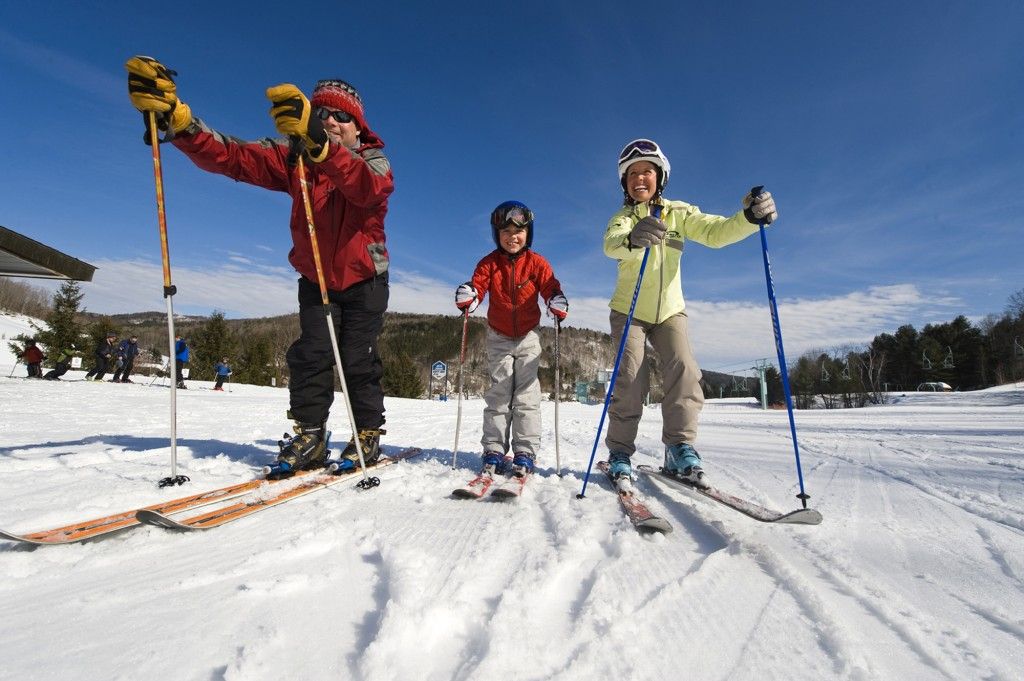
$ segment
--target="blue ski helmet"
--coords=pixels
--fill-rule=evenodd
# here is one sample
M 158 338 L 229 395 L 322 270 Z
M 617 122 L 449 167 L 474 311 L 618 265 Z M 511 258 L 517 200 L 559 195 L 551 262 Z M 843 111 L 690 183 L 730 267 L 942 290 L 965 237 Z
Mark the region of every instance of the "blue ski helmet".
M 513 224 L 527 229 L 526 248 L 530 248 L 532 244 L 534 217 L 533 212 L 523 203 L 516 201 L 505 201 L 495 208 L 491 215 L 492 236 L 497 247 L 501 248 L 498 232 L 508 225 Z

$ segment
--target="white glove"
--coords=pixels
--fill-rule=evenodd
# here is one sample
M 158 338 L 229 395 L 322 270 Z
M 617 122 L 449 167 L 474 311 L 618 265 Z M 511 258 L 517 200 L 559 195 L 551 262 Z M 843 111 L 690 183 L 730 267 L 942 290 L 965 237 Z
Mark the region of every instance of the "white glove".
M 566 319 L 568 312 L 568 303 L 566 297 L 560 292 L 553 295 L 549 300 L 547 304 L 549 315 L 556 318 L 560 321 Z
M 753 224 L 762 224 L 769 225 L 777 219 L 778 215 L 772 195 L 762 187 L 755 187 L 744 197 L 742 202 L 746 219 Z
M 457 308 L 461 311 L 467 311 L 472 314 L 479 305 L 479 300 L 477 292 L 469 281 L 458 286 L 455 293 L 455 301 Z

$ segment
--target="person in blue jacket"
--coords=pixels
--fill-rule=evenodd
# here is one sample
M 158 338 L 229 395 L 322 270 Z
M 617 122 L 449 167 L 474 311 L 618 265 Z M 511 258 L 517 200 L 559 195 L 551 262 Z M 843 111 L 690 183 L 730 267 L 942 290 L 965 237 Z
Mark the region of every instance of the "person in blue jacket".
M 223 357 L 221 361 L 214 366 L 217 375 L 216 384 L 212 390 L 223 391 L 223 384 L 229 377 L 232 373 L 229 362 L 227 357 Z
M 119 365 L 112 378 L 112 382 L 132 383 L 130 376 L 133 370 L 135 359 L 139 353 L 138 342 L 138 338 L 135 334 L 120 342 L 117 351 L 117 356 L 119 361 Z
M 183 373 L 183 366 L 189 362 L 190 352 L 187 339 L 182 339 L 179 335 L 175 335 L 175 375 L 178 389 L 188 389 L 184 382 Z

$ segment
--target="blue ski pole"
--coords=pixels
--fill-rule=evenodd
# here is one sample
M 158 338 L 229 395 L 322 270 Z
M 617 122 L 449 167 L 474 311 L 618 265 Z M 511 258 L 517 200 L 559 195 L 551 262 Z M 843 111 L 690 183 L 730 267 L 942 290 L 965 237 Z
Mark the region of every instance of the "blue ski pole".
M 644 253 L 630 307 L 620 341 L 616 357 L 605 398 L 592 452 L 584 478 L 582 490 L 576 497 L 580 499 L 584 498 L 587 485 L 596 454 L 607 413 L 613 393 L 619 370 L 621 360 L 640 291 L 646 266 L 650 252 L 649 246 Z M 656 205 L 651 208 L 655 218 L 660 218 L 662 213 L 662 206 Z
M 807 508 L 807 500 L 811 497 L 805 491 L 793 410 L 791 392 L 776 299 L 773 284 L 764 223 L 760 223 L 759 228 L 767 288 L 773 325 L 773 329 L 778 358 L 780 365 L 780 373 L 783 386 L 795 455 L 796 466 L 800 490 L 797 496 L 803 504 L 803 508 Z M 751 189 L 751 197 L 755 198 L 761 194 L 764 186 L 757 186 Z

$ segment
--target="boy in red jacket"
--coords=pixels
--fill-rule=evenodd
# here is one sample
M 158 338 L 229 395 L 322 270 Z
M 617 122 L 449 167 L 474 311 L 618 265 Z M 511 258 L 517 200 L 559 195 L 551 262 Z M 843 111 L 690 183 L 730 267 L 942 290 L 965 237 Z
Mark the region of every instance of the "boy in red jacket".
M 539 337 L 535 330 L 540 321 L 538 295 L 544 299 L 550 314 L 562 321 L 567 317 L 568 303 L 547 259 L 531 250 L 534 216 L 528 207 L 516 201 L 506 201 L 498 206 L 491 215 L 493 237 L 497 248 L 478 263 L 471 280 L 456 289 L 456 307 L 472 313 L 489 293 L 487 349 L 491 385 L 485 396 L 482 446 L 484 471 L 494 473 L 510 448 L 513 453 L 512 472 L 519 477 L 532 472 L 539 447 L 541 428 L 538 372 L 541 349 Z

